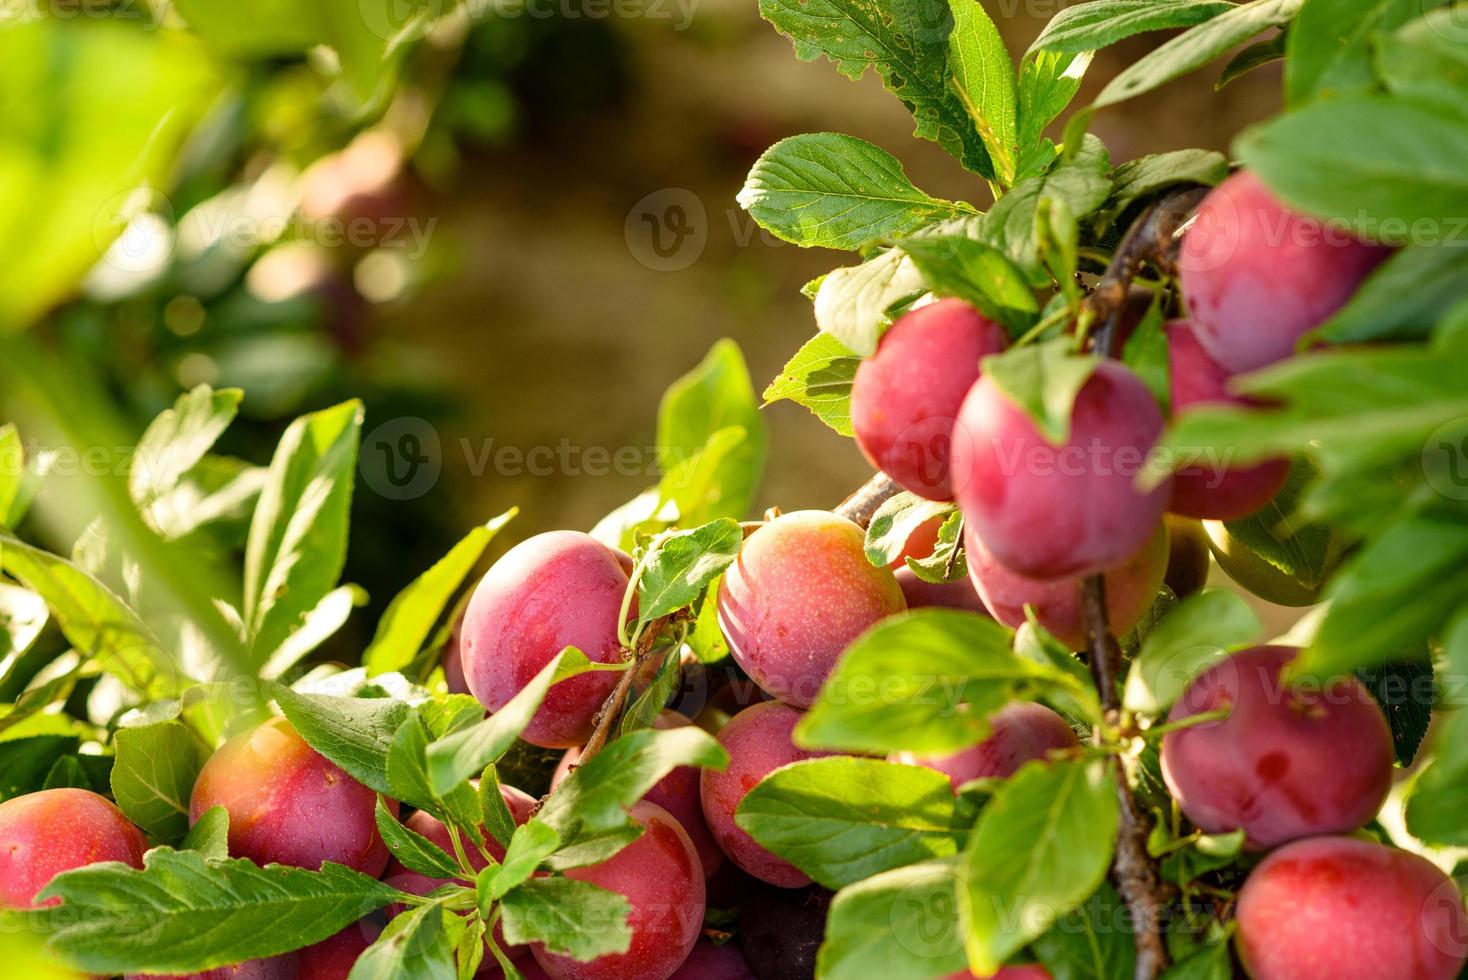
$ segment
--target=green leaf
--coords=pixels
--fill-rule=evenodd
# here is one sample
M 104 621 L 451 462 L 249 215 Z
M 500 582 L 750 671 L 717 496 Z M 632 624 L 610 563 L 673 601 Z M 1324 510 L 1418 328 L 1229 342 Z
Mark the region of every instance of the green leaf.
M 1415 837 L 1431 845 L 1454 847 L 1468 846 L 1468 826 L 1462 817 L 1468 804 L 1468 712 L 1460 708 L 1448 715 L 1437 738 L 1437 755 L 1412 786 L 1405 813 L 1407 830 Z
M 67 755 L 58 759 L 48 772 L 42 786 L 44 790 L 59 788 L 78 788 L 96 792 L 89 777 L 76 756 Z
M 630 821 L 623 826 L 611 830 L 582 833 L 571 843 L 563 846 L 545 862 L 550 869 L 560 871 L 602 863 L 642 836 L 643 827 Z
M 625 665 L 591 664 L 579 650 L 567 648 L 553 658 L 501 709 L 482 722 L 434 741 L 426 748 L 426 771 L 432 791 L 439 797 L 448 793 L 502 757 L 530 722 L 553 684 L 592 669 L 624 669 Z
M 445 925 L 445 910 L 439 903 L 414 907 L 390 919 L 379 938 L 360 955 L 351 969 L 348 980 L 458 980 L 454 958 L 454 948 Z
M 737 557 L 743 541 L 743 532 L 737 520 L 722 518 L 692 529 L 672 532 L 660 537 L 641 560 L 642 570 L 638 580 L 639 626 L 664 617 L 691 604 Z
M 1072 354 L 1068 337 L 1019 347 L 982 359 L 983 374 L 1004 393 L 1014 405 L 1029 415 L 1045 436 L 1058 447 L 1069 439 L 1070 418 L 1076 396 L 1094 372 L 1099 362 L 1095 356 Z
M 135 195 L 135 189 L 165 185 L 173 177 L 180 147 L 223 88 L 223 79 L 198 40 L 181 31 L 139 30 L 140 24 L 115 19 L 37 17 L 22 23 L 12 16 L 0 36 L 0 91 L 30 94 L 25 100 L 7 102 L 5 130 L 0 145 L 0 251 L 9 257 L 0 280 L 0 334 L 18 329 L 64 300 L 126 225 L 135 199 L 154 201 L 147 191 Z
M 386 758 L 395 734 L 412 712 L 410 706 L 403 701 L 385 698 L 351 698 L 299 693 L 281 687 L 276 693 L 277 701 L 283 713 L 308 744 L 359 782 L 380 793 L 389 794 L 386 769 Z
M 1235 593 L 1221 589 L 1207 589 L 1183 600 L 1167 612 L 1146 637 L 1127 677 L 1124 702 L 1127 709 L 1138 713 L 1156 713 L 1166 710 L 1196 676 L 1229 650 L 1243 646 L 1255 640 L 1262 631 L 1262 624 L 1247 602 Z
M 683 675 L 681 663 L 681 649 L 671 646 L 660 654 L 663 659 L 652 681 L 628 706 L 620 723 L 619 732 L 624 735 L 639 729 L 652 726 L 662 712 L 673 692 L 680 686 Z
M 889 312 L 895 307 L 921 295 L 925 286 L 924 277 L 904 251 L 891 249 L 860 265 L 835 269 L 822 279 L 814 301 L 816 320 L 820 329 L 856 355 L 866 357 L 875 353 L 880 335 L 889 322 Z
M 1293 666 L 1295 674 L 1331 676 L 1391 662 L 1407 651 L 1421 648 L 1468 598 L 1468 579 L 1459 573 L 1468 563 L 1468 525 L 1461 520 L 1424 514 L 1407 518 L 1381 531 L 1346 563 L 1326 591 L 1331 604 L 1314 639 Z
M 722 577 L 710 583 L 700 604 L 693 628 L 687 635 L 686 645 L 702 664 L 715 664 L 727 657 L 730 651 L 718 622 L 717 598 Z
M 228 858 L 228 837 L 229 813 L 222 805 L 215 805 L 204 812 L 189 830 L 178 849 L 198 852 L 207 862 L 220 861 Z
M 159 414 L 147 428 L 138 442 L 129 471 L 129 491 L 134 500 L 142 509 L 175 488 L 184 475 L 198 463 L 233 421 L 244 393 L 239 389 L 212 390 L 208 385 L 200 385 L 176 400 L 173 407 Z
M 539 819 L 557 831 L 568 844 L 583 837 L 620 829 L 630 821 L 625 811 L 673 769 L 683 766 L 722 768 L 728 763 L 728 754 L 711 736 L 694 726 L 665 730 L 643 729 L 613 740 L 589 760 L 577 767 L 552 793 L 539 814 Z
M 328 861 L 319 873 L 274 864 L 263 869 L 244 859 L 206 862 L 201 853 L 160 847 L 147 853 L 143 871 L 110 861 L 65 873 L 54 879 L 42 895 L 62 898 L 63 906 L 32 914 L 30 920 L 49 934 L 49 945 L 69 962 L 90 973 L 186 973 L 287 952 L 323 940 L 367 914 L 400 898 L 400 892 L 367 876 Z
M 0 802 L 41 789 L 49 772 L 60 759 L 76 752 L 80 741 L 75 735 L 40 734 L 32 736 L 12 738 L 0 741 Z
M 956 507 L 951 502 L 933 501 L 905 491 L 901 491 L 882 503 L 872 517 L 866 533 L 864 549 L 868 561 L 876 567 L 888 567 L 902 555 L 909 537 L 922 525 L 936 517 L 955 513 Z
M 459 938 L 454 954 L 457 969 L 456 980 L 474 980 L 486 955 L 486 928 L 484 918 L 472 917 L 465 922 L 465 926 Z M 514 980 L 514 974 L 506 971 L 503 980 Z
M 934 584 L 945 584 L 966 579 L 968 575 L 967 561 L 962 548 L 962 536 L 963 518 L 960 512 L 954 510 L 940 526 L 932 554 L 922 559 L 916 559 L 910 556 L 905 558 L 905 566 L 922 580 Z
M 1118 166 L 1112 174 L 1112 189 L 1102 211 L 1110 218 L 1118 217 L 1135 203 L 1177 185 L 1194 184 L 1217 185 L 1228 173 L 1228 163 L 1224 155 L 1215 151 L 1196 149 L 1186 149 L 1141 157 Z
M 1300 9 L 1288 37 L 1284 75 L 1284 87 L 1287 106 L 1296 108 L 1315 98 L 1326 98 L 1372 90 L 1376 84 L 1372 63 L 1371 38 L 1379 33 L 1386 33 L 1445 1 L 1439 0 L 1307 0 Z
M 1370 275 L 1349 301 L 1317 329 L 1320 337 L 1335 343 L 1357 343 L 1370 341 L 1420 339 L 1429 335 L 1433 327 L 1454 305 L 1468 296 L 1468 245 L 1414 243 L 1396 251 Z
M 250 0 L 244 3 L 221 5 L 201 0 L 181 0 L 177 9 L 191 29 L 220 50 L 234 56 L 255 58 L 305 53 L 320 44 L 332 48 L 357 105 L 366 104 L 381 96 L 379 90 L 389 75 L 394 53 L 423 34 L 444 10 L 433 6 L 408 9 L 394 8 L 383 0 L 332 0 L 304 9 L 283 4 L 278 0 Z
M 1431 660 L 1424 659 L 1419 661 L 1403 660 L 1377 668 L 1367 668 L 1357 672 L 1358 679 L 1365 685 L 1385 714 L 1392 734 L 1396 759 L 1404 768 L 1411 766 L 1427 732 L 1437 697 Z
M 1180 960 L 1162 974 L 1161 980 L 1233 980 L 1234 970 L 1228 942 L 1221 942 L 1203 947 Z
M 533 818 L 517 828 L 507 848 L 505 856 L 489 889 L 489 894 L 494 901 L 502 898 L 507 892 L 528 880 L 544 860 L 556 851 L 560 843 L 560 838 L 556 831 L 541 820 Z
M 251 524 L 245 558 L 244 623 L 254 657 L 262 662 L 301 626 L 303 618 L 336 586 L 345 558 L 348 521 L 363 412 L 360 402 L 350 401 L 297 419 L 288 427 L 276 451 Z
M 1033 175 L 1025 166 L 1026 158 L 1037 160 L 1036 150 L 1041 144 L 1044 130 L 1065 108 L 1075 96 L 1092 59 L 1090 51 L 1070 52 L 1032 50 L 1021 61 L 1017 88 L 1019 131 L 1019 144 L 1021 148 L 1019 176 Z M 1050 155 L 1055 152 L 1052 145 Z
M 1357 96 L 1317 102 L 1244 132 L 1235 142 L 1235 153 L 1290 205 L 1302 211 L 1339 222 L 1368 237 L 1394 242 L 1405 237 L 1415 223 L 1444 235 L 1444 216 L 1468 214 L 1468 174 L 1457 164 L 1468 152 L 1468 130 L 1461 115 L 1432 104 L 1385 96 Z M 1311 180 L 1301 176 L 1313 168 L 1323 168 Z
M 1042 51 L 1078 52 L 1098 50 L 1131 36 L 1148 31 L 1194 26 L 1233 8 L 1232 4 L 1218 0 L 1094 0 L 1061 8 L 1029 48 L 1031 52 Z
M 501 903 L 505 940 L 512 945 L 539 942 L 552 952 L 587 961 L 604 955 L 625 953 L 630 946 L 632 935 L 628 920 L 632 907 L 624 896 L 587 882 L 556 876 L 530 879 L 505 894 Z M 585 928 L 588 922 L 597 924 L 597 928 Z
M 1313 484 L 1300 517 L 1307 520 L 1326 519 L 1364 533 L 1399 517 L 1406 496 L 1403 490 L 1414 486 L 1445 487 L 1449 496 L 1459 493 L 1462 483 L 1455 472 L 1455 429 L 1438 430 L 1468 416 L 1468 395 L 1461 383 L 1462 372 L 1468 369 L 1468 350 L 1447 346 L 1437 348 L 1416 345 L 1330 350 L 1305 358 L 1293 358 L 1235 381 L 1241 392 L 1278 403 L 1278 407 L 1248 409 L 1203 407 L 1175 421 L 1157 451 L 1185 461 L 1206 453 L 1225 453 L 1236 466 L 1307 449 L 1319 465 L 1320 478 Z M 1327 569 L 1332 551 L 1323 546 L 1315 550 Z M 1285 488 L 1297 498 L 1302 491 L 1298 485 Z M 1266 528 L 1277 524 L 1277 516 L 1263 522 Z M 1317 536 L 1329 540 L 1323 528 Z
M 1283 30 L 1264 40 L 1253 43 L 1239 51 L 1225 64 L 1214 87 L 1215 91 L 1219 91 L 1239 78 L 1264 66 L 1283 60 L 1286 56 L 1286 47 L 1289 31 Z
M 722 431 L 737 428 L 744 438 L 727 446 L 725 452 L 709 458 L 715 465 L 706 482 L 693 493 L 695 481 L 688 481 L 678 500 L 680 521 L 692 526 L 723 517 L 741 519 L 749 510 L 762 475 L 766 456 L 767 434 L 744 359 L 736 343 L 723 339 L 714 345 L 700 364 L 669 387 L 660 402 L 658 417 L 658 451 L 660 464 L 669 479 L 698 452 L 708 453 Z
M 956 92 L 982 138 L 998 181 L 1005 186 L 1014 182 L 1018 145 L 1017 101 L 1014 70 L 1004 40 L 981 4 L 967 0 L 950 0 L 948 5 L 954 26 L 948 36 L 948 58 L 951 88 Z
M 841 888 L 879 873 L 929 859 L 956 854 L 955 799 L 949 777 L 927 768 L 852 757 L 833 757 L 804 761 L 776 770 L 746 794 L 736 812 L 736 823 L 769 851 L 793 864 L 826 888 Z
M 1041 263 L 1036 231 L 1036 216 L 1044 199 L 1061 201 L 1077 219 L 1087 216 L 1103 205 L 1111 191 L 1108 154 L 1100 141 L 1089 134 L 1083 138 L 1081 147 L 1073 157 L 1057 161 L 1048 173 L 1018 181 L 1010 191 L 1002 196 L 985 216 L 983 226 L 986 238 L 1005 253 L 1029 278 L 1031 285 L 1040 286 L 1049 282 Z
M 897 244 L 919 270 L 933 293 L 939 296 L 955 296 L 972 304 L 987 316 L 1003 325 L 1012 337 L 1018 337 L 1033 323 L 1039 307 L 1023 273 L 997 248 L 971 238 L 932 235 L 905 239 Z
M 1003 786 L 983 811 L 960 865 L 959 904 L 970 968 L 977 974 L 992 974 L 1013 954 L 1044 933 L 1061 915 L 1088 899 L 1104 881 L 1111 859 L 1119 817 L 1116 789 L 1107 760 L 1027 764 Z
M 1468 29 L 1461 21 L 1461 12 L 1454 8 L 1440 9 L 1408 23 L 1393 34 L 1376 36 L 1377 66 L 1388 88 L 1396 94 L 1457 108 L 1461 111 L 1468 110 Z
M 179 693 L 185 684 L 172 658 L 161 646 L 141 617 L 100 581 L 69 562 L 23 542 L 8 533 L 0 531 L 0 566 L 45 600 L 68 642 L 85 658 L 119 677 L 137 692 L 165 698 Z
M 950 35 L 954 30 L 954 16 L 948 0 L 928 0 L 881 7 L 855 0 L 760 0 L 760 14 L 793 41 L 797 57 L 808 62 L 825 54 L 845 76 L 857 80 L 871 68 L 882 78 L 883 84 L 909 108 L 917 124 L 916 136 L 936 141 L 969 170 L 989 179 L 997 175 L 976 126 L 958 91 L 951 83 Z
M 491 764 L 486 766 L 480 778 L 478 790 L 483 825 L 493 839 L 502 845 L 507 847 L 516 829 L 516 822 L 500 791 L 500 783 L 496 766 Z
M 855 250 L 871 242 L 906 235 L 939 219 L 977 213 L 970 205 L 931 198 L 911 184 L 897 159 L 871 143 L 842 134 L 820 133 L 789 137 L 774 144 L 756 161 L 737 200 L 762 227 L 781 239 L 802 246 Z
M 762 395 L 765 405 L 784 400 L 790 400 L 808 409 L 819 419 L 838 434 L 849 437 L 854 435 L 850 419 L 850 394 L 856 371 L 862 360 L 831 334 L 820 332 L 805 343 L 785 365 L 780 374 L 767 386 Z
M 326 594 L 314 608 L 305 614 L 298 629 L 287 637 L 271 654 L 259 668 L 260 677 L 270 679 L 277 679 L 291 669 L 339 630 L 346 622 L 353 610 L 367 604 L 368 596 L 359 586 L 345 584 Z
M 17 522 L 11 519 L 11 512 L 21 490 L 26 473 L 26 463 L 23 444 L 16 426 L 12 422 L 0 426 L 0 526 L 13 527 Z
M 1065 914 L 1033 944 L 1034 952 L 1054 980 L 1109 980 L 1133 976 L 1135 967 L 1135 946 L 1129 930 L 1117 926 L 1128 921 L 1129 911 L 1110 884 L 1104 883 L 1084 905 Z
M 123 813 L 155 840 L 171 844 L 179 841 L 188 833 L 190 797 L 199 772 L 209 754 L 209 750 L 191 728 L 177 721 L 165 721 L 154 724 L 118 729 L 114 739 L 115 763 L 111 775 L 111 792 Z
M 518 512 L 513 509 L 472 530 L 443 557 L 396 596 L 385 610 L 372 641 L 361 658 L 370 676 L 401 669 L 409 665 L 419 653 L 454 596 L 496 535 Z
M 147 522 L 167 539 L 178 539 L 210 525 L 217 535 L 231 547 L 242 544 L 249 519 L 268 475 L 267 468 L 254 466 L 234 458 L 207 454 L 170 490 L 151 502 L 145 512 Z
M 1152 90 L 1174 79 L 1197 69 L 1262 31 L 1288 23 L 1295 15 L 1303 0 L 1254 0 L 1247 4 L 1232 6 L 1168 41 L 1122 71 L 1103 90 L 1094 103 L 1098 107 L 1112 105 Z
M 827 980 L 870 980 L 875 976 L 890 980 L 929 980 L 936 975 L 960 974 L 966 967 L 956 905 L 956 859 L 946 859 L 915 864 L 874 876 L 840 890 L 831 904 L 825 932 L 825 940 L 818 952 L 817 975 Z
M 15 662 L 12 658 L 18 658 L 28 651 L 40 635 L 50 617 L 44 598 L 34 591 L 0 582 L 0 667 L 7 673 Z M 0 541 L 0 550 L 5 545 Z
M 910 751 L 927 754 L 950 753 L 979 742 L 989 734 L 988 717 L 1011 700 L 1052 685 L 1071 686 L 1073 679 L 1050 667 L 1019 657 L 1010 648 L 1011 632 L 989 618 L 957 610 L 921 609 L 889 617 L 856 640 L 844 653 L 813 706 L 796 727 L 796 741 L 805 746 L 875 754 Z
M 439 846 L 406 826 L 386 806 L 380 795 L 374 813 L 377 828 L 388 849 L 399 862 L 410 870 L 435 879 L 451 879 L 460 877 L 463 873 L 456 861 Z

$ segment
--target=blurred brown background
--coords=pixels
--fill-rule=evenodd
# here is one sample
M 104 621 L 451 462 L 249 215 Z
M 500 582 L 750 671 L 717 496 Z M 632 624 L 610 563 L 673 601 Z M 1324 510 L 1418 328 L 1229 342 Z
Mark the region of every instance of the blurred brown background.
M 872 74 L 853 84 L 825 61 L 799 63 L 789 42 L 759 18 L 753 0 L 684 0 L 696 4 L 686 28 L 670 1 L 663 19 L 583 21 L 619 58 L 620 92 L 567 115 L 563 106 L 523 120 L 524 142 L 467 154 L 457 183 L 423 200 L 423 212 L 437 216 L 441 245 L 460 250 L 456 272 L 380 314 L 379 339 L 389 361 L 430 374 L 461 410 L 442 424 L 445 479 L 470 515 L 484 515 L 517 503 L 524 509 L 521 533 L 557 526 L 586 527 L 648 482 L 636 477 L 472 472 L 459 448 L 493 438 L 498 445 L 648 446 L 661 387 L 694 364 L 718 337 L 733 337 L 745 351 L 757 388 L 766 383 L 815 327 L 801 284 L 852 257 L 842 253 L 794 248 L 764 235 L 733 200 L 751 163 L 773 141 L 799 132 L 842 131 L 872 141 L 902 159 L 914 183 L 936 196 L 987 205 L 989 191 L 932 143 L 912 138 L 912 118 Z M 1266 68 L 1214 93 L 1215 68 L 1102 115 L 1092 128 L 1109 146 L 1114 162 L 1187 145 L 1226 149 L 1229 135 L 1277 105 L 1278 74 Z M 770 407 L 771 456 L 761 504 L 793 508 L 834 504 L 869 473 L 853 444 L 832 434 L 796 405 Z M 671 272 L 648 267 L 646 226 L 623 227 L 647 194 L 657 207 L 687 198 L 668 189 L 685 189 L 702 208 L 706 240 L 697 259 Z M 1010 5 L 987 5 L 1017 58 L 1056 9 L 1042 1 L 1004 17 Z M 1076 104 L 1082 105 L 1124 64 L 1160 41 L 1152 34 L 1098 55 Z M 576 66 L 538 63 L 533 74 L 548 79 Z

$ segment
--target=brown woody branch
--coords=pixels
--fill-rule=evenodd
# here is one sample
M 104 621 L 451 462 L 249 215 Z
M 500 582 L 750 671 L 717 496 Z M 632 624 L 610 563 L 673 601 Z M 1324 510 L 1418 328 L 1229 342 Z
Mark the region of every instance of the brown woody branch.
M 1127 308 L 1134 277 L 1146 262 L 1166 273 L 1172 273 L 1181 231 L 1185 229 L 1207 188 L 1189 188 L 1168 194 L 1134 223 L 1123 237 L 1104 275 L 1087 299 L 1097 325 L 1092 335 L 1093 351 L 1104 357 L 1115 356 L 1116 333 Z M 1162 931 L 1162 915 L 1168 899 L 1167 890 L 1146 848 L 1150 821 L 1134 797 L 1122 758 L 1112 757 L 1120 808 L 1120 822 L 1112 868 L 1113 881 L 1127 906 L 1133 926 L 1136 953 L 1135 980 L 1153 980 L 1166 969 L 1169 959 Z M 1120 669 L 1120 650 L 1109 626 L 1104 576 L 1098 574 L 1082 580 L 1082 608 L 1088 641 L 1091 672 L 1103 709 L 1103 722 L 1094 735 L 1098 745 L 1121 727 L 1121 706 L 1117 680 Z

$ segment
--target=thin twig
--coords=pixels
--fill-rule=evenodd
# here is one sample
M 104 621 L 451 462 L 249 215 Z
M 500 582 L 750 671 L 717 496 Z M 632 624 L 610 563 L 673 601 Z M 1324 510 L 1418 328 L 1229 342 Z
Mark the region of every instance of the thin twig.
M 619 721 L 629 696 L 636 676 L 645 664 L 660 634 L 668 621 L 667 616 L 651 622 L 641 636 L 630 666 L 624 671 L 596 717 L 594 731 L 578 758 L 578 765 L 585 763 L 604 747 L 610 737 L 611 730 Z

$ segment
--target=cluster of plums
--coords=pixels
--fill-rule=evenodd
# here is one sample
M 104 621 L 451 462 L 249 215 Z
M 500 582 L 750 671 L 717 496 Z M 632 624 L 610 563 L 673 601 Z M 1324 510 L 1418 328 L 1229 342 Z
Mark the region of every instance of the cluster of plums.
M 764 980 L 810 976 L 829 898 L 798 869 L 761 846 L 734 821 L 739 801 L 775 768 L 820 755 L 796 744 L 792 733 L 848 644 L 887 616 L 924 605 L 968 609 L 1017 627 L 1029 605 L 1052 633 L 1077 650 L 1083 645 L 1078 580 L 1104 573 L 1113 632 L 1127 631 L 1145 612 L 1177 557 L 1163 515 L 1229 519 L 1257 510 L 1280 488 L 1287 464 L 1198 466 L 1143 493 L 1134 481 L 1164 424 L 1156 399 L 1132 370 L 1103 361 L 1078 392 L 1068 438 L 1057 446 L 981 371 L 980 361 L 1007 346 L 1004 331 L 962 301 L 944 299 L 902 315 L 855 376 L 851 413 L 859 445 L 876 466 L 914 494 L 959 503 L 971 580 L 932 586 L 903 565 L 876 568 L 865 557 L 863 530 L 835 513 L 808 511 L 775 516 L 750 533 L 716 594 L 718 620 L 737 665 L 759 689 L 695 719 L 664 711 L 659 727 L 699 724 L 713 730 L 731 759 L 726 771 L 675 769 L 630 810 L 646 832 L 617 856 L 567 874 L 619 892 L 632 903 L 628 952 L 581 963 L 537 947 L 508 949 L 525 976 L 572 980 Z M 1160 750 L 1165 780 L 1186 816 L 1206 833 L 1242 830 L 1253 862 L 1236 907 L 1241 960 L 1255 980 L 1451 980 L 1464 963 L 1468 924 L 1454 883 L 1426 860 L 1360 836 L 1386 797 L 1392 778 L 1392 738 L 1372 697 L 1354 679 L 1313 687 L 1285 683 L 1291 648 L 1259 647 L 1221 659 L 1189 685 L 1169 720 L 1210 717 L 1169 731 Z M 1189 318 L 1168 324 L 1172 412 L 1241 400 L 1228 389 L 1231 374 L 1280 360 L 1347 298 L 1383 254 L 1375 245 L 1325 240 L 1244 172 L 1210 193 L 1182 244 L 1180 265 Z M 622 659 L 618 631 L 632 560 L 584 533 L 541 533 L 513 548 L 488 571 L 472 595 L 444 666 L 451 681 L 497 712 L 567 645 L 604 664 Z M 192 818 L 219 804 L 229 811 L 231 855 L 310 868 L 332 860 L 421 895 L 442 884 L 392 861 L 374 823 L 375 794 L 311 749 L 282 718 L 225 743 L 205 765 L 192 795 Z M 105 798 L 79 790 L 48 790 L 0 804 L 0 905 L 26 908 L 55 873 L 103 859 L 141 865 L 144 836 Z M 1080 745 L 1069 722 L 1042 704 L 1014 703 L 996 714 L 987 740 L 949 757 L 895 757 L 942 772 L 958 787 L 980 777 L 1009 777 L 1022 765 Z M 534 745 L 567 750 L 556 781 L 573 768 L 617 675 L 592 671 L 554 686 L 522 736 Z M 341 978 L 376 933 L 364 923 L 310 949 L 201 976 Z M 743 905 L 738 942 L 716 945 L 702 936 L 706 906 Z M 449 831 L 429 814 L 413 812 L 406 825 L 448 850 Z M 939 520 L 912 533 L 903 558 L 934 551 Z M 517 822 L 529 819 L 532 798 L 506 785 L 501 794 Z M 1049 978 L 1038 964 L 1013 964 L 998 974 L 1008 980 Z M 488 958 L 480 976 L 501 975 Z

